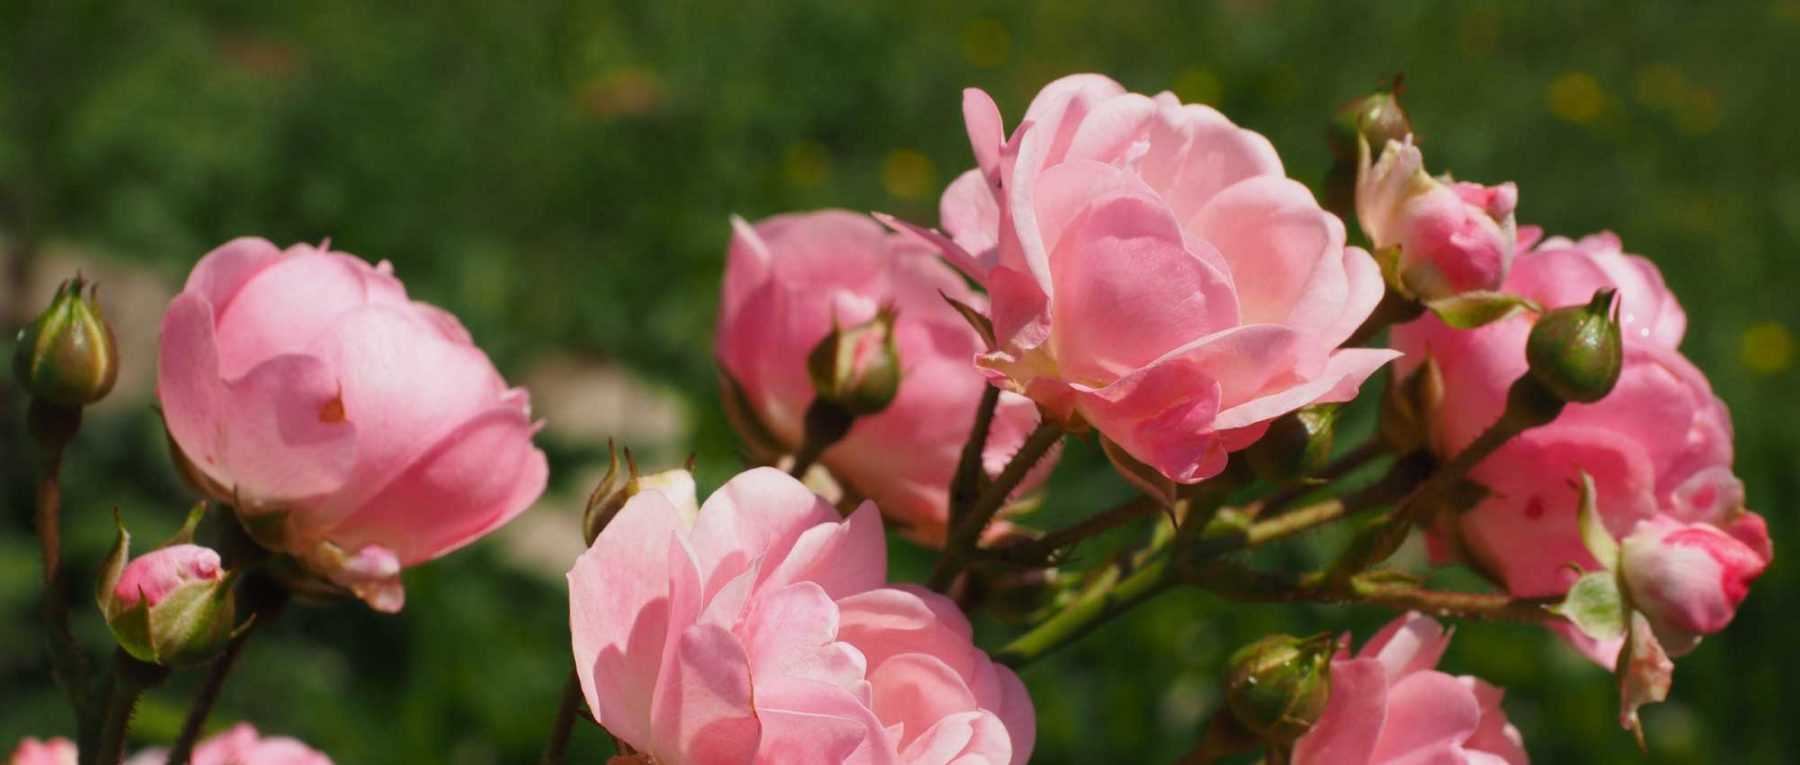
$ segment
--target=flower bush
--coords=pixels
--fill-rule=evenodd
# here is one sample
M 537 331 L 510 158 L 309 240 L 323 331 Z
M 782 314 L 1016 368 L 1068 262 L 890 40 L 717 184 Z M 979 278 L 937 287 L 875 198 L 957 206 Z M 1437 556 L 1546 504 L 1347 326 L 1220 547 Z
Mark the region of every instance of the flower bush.
M 1023 765 L 1038 748 L 1036 709 L 1017 671 L 1164 591 L 1194 587 L 1233 601 L 1365 605 L 1404 613 L 1352 654 L 1349 637 L 1270 635 L 1241 649 L 1221 672 L 1221 700 L 1186 763 L 1260 755 L 1265 763 L 1526 763 L 1529 736 L 1509 722 L 1499 687 L 1439 670 L 1451 633 L 1436 619 L 1526 621 L 1555 631 L 1616 676 L 1620 724 L 1643 737 L 1638 708 L 1667 697 L 1679 659 L 1728 626 L 1775 553 L 1734 472 L 1731 416 L 1700 370 L 1679 352 L 1687 317 L 1654 266 L 1607 232 L 1572 241 L 1515 224 L 1519 190 L 1433 177 L 1392 93 L 1361 101 L 1337 118 L 1334 151 L 1357 146 L 1351 197 L 1329 211 L 1287 174 L 1271 142 L 1209 107 L 1132 93 L 1102 75 L 1073 75 L 1045 86 L 1010 133 L 985 92 L 964 92 L 962 121 L 977 164 L 943 191 L 939 225 L 832 210 L 730 221 L 715 345 L 723 415 L 743 438 L 745 465 L 702 503 L 688 469 L 642 472 L 628 450 L 592 491 L 574 536 L 587 545 L 567 571 L 571 677 L 549 720 L 543 762 L 561 762 L 573 731 L 595 725 L 615 744 L 614 764 L 865 763 Z M 411 299 L 391 269 L 329 248 L 240 238 L 201 256 L 163 316 L 155 377 L 172 464 L 202 501 L 173 540 L 133 559 L 124 525 L 99 571 L 95 602 L 120 649 L 107 664 L 82 655 L 62 594 L 60 466 L 88 407 L 111 392 L 122 349 L 86 281 L 72 278 L 22 337 L 15 363 L 42 469 L 35 517 L 43 550 L 50 669 L 68 688 L 76 739 L 24 740 L 13 763 L 121 763 L 138 698 L 180 670 L 206 673 L 175 740 L 130 762 L 327 763 L 326 755 L 243 724 L 202 740 L 217 696 L 257 628 L 290 609 L 342 599 L 400 612 L 404 573 L 476 541 L 525 511 L 547 490 L 550 469 L 528 404 L 451 313 Z M 1057 525 L 1031 513 L 1066 438 L 1092 435 L 1139 498 Z M 1310 570 L 1280 570 L 1248 551 L 1349 520 L 1348 542 Z M 1394 556 L 1414 533 L 1425 537 L 1433 566 L 1464 565 L 1487 585 L 1445 590 Z M 924 585 L 889 581 L 889 529 L 927 546 L 936 560 Z M 1361 399 L 1380 409 L 1378 434 L 1346 449 L 1334 443 L 1337 412 Z M 1122 526 L 1142 532 L 1143 541 L 1084 556 Z M 1338 216 L 1354 209 L 1367 249 Z M 1385 393 L 1363 394 L 1391 361 Z

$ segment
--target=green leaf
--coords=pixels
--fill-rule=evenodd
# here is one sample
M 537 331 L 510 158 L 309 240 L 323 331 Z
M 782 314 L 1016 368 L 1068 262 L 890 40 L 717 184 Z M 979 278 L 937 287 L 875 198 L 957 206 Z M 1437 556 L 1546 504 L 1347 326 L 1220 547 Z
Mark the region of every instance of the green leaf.
M 1599 641 L 1618 639 L 1625 634 L 1627 611 L 1615 574 L 1609 570 L 1585 574 L 1572 586 L 1563 602 L 1550 609 L 1567 618 L 1585 635 Z
M 1506 318 L 1524 310 L 1539 310 L 1538 306 L 1530 300 L 1512 294 L 1487 291 L 1474 291 L 1426 302 L 1426 306 L 1444 322 L 1457 329 L 1474 329 Z

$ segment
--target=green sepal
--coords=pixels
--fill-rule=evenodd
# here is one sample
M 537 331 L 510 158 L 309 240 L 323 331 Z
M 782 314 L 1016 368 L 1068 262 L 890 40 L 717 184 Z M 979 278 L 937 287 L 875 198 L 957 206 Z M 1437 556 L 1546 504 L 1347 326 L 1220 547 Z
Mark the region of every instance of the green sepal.
M 1565 617 L 1586 636 L 1598 641 L 1618 639 L 1625 634 L 1628 610 L 1615 573 L 1611 571 L 1599 571 L 1582 575 L 1570 589 L 1562 602 L 1549 609 Z
M 964 318 L 983 340 L 986 349 L 991 351 L 998 348 L 997 337 L 991 319 L 975 308 L 940 291 L 940 295 Z
M 208 510 L 208 505 L 204 500 L 195 504 L 188 513 L 181 527 L 161 547 L 167 547 L 184 544 L 191 544 L 194 538 L 197 527 L 203 520 Z
M 95 593 L 97 603 L 102 613 L 109 621 L 113 617 L 114 591 L 125 567 L 129 559 L 130 535 L 124 526 L 117 507 L 113 513 L 116 531 L 115 542 L 102 562 Z
M 1578 521 L 1581 538 L 1585 547 L 1605 570 L 1614 571 L 1619 568 L 1620 550 L 1618 542 L 1606 528 L 1597 508 L 1597 492 L 1591 475 L 1582 470 L 1580 477 L 1580 502 L 1578 514 Z
M 1509 317 L 1524 311 L 1538 312 L 1543 309 L 1529 299 L 1507 293 L 1490 291 L 1471 291 L 1435 300 L 1426 301 L 1425 305 L 1441 320 L 1453 328 L 1465 330 L 1474 329 Z

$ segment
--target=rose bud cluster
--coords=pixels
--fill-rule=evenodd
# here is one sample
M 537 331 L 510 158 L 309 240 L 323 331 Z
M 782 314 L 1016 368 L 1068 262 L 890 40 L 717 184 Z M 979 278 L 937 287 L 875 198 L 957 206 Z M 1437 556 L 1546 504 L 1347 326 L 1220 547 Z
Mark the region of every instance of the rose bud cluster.
M 1310 404 L 1349 400 L 1368 376 L 1396 355 L 1383 349 L 1339 349 L 1383 297 L 1380 269 L 1366 251 L 1346 246 L 1343 223 L 1320 207 L 1305 186 L 1287 178 L 1271 143 L 1204 105 L 1183 105 L 1172 95 L 1140 96 L 1099 75 L 1075 75 L 1052 83 L 1039 92 L 1009 139 L 993 99 L 979 90 L 965 91 L 964 115 L 978 167 L 955 180 L 942 197 L 941 220 L 950 237 L 915 228 L 914 233 L 934 241 L 959 268 L 987 289 L 996 348 L 977 362 L 997 383 L 1031 397 L 1068 427 L 1090 425 L 1135 460 L 1180 483 L 1196 483 L 1223 471 L 1228 454 L 1254 443 L 1275 418 Z
M 1521 734 L 1508 720 L 1501 706 L 1503 691 L 1477 678 L 1445 674 L 1435 669 L 1452 636 L 1430 617 L 1413 612 L 1392 621 L 1352 656 L 1348 651 L 1348 634 L 1330 666 L 1329 698 L 1313 726 L 1295 742 L 1291 762 L 1295 765 L 1378 765 L 1406 763 L 1481 763 L 1485 765 L 1527 765 Z
M 1425 171 L 1423 157 L 1409 136 L 1374 146 L 1381 156 L 1371 161 L 1369 144 L 1362 145 L 1355 200 L 1358 220 L 1378 254 L 1393 251 L 1398 285 L 1413 298 L 1429 302 L 1467 293 L 1499 290 L 1515 256 L 1517 189 L 1511 182 L 1492 186 L 1434 178 Z
M 521 513 L 543 492 L 547 478 L 546 456 L 531 443 L 535 429 L 524 390 L 510 388 L 457 320 L 440 309 L 411 300 L 386 263 L 376 266 L 341 252 L 299 244 L 284 251 L 261 239 L 237 239 L 211 252 L 198 263 L 163 319 L 157 388 L 169 436 L 189 477 L 212 498 L 233 507 L 246 531 L 265 547 L 291 556 L 313 575 L 353 592 L 379 611 L 397 611 L 404 603 L 399 571 L 459 549 Z
M 849 429 L 818 458 L 853 494 L 869 498 L 912 539 L 942 545 L 948 519 L 948 488 L 986 383 L 969 360 L 985 349 L 980 336 L 945 298 L 979 309 L 986 303 L 928 248 L 885 229 L 868 217 L 840 210 L 778 216 L 753 225 L 735 220 L 717 325 L 717 354 L 734 423 L 765 462 L 800 449 L 807 439 L 807 419 L 818 389 L 843 404 L 891 395 L 883 406 L 852 406 Z M 1007 394 L 1001 398 L 983 456 L 989 473 L 998 472 L 1038 423 L 1034 405 L 1023 397 Z M 1030 491 L 1048 471 L 1048 459 L 1019 490 Z M 898 391 L 867 391 L 871 387 L 897 374 Z M 872 367 L 890 368 L 896 355 L 899 367 L 871 375 Z M 826 354 L 815 352 L 835 337 Z
M 1475 507 L 1436 526 L 1429 538 L 1436 558 L 1469 561 L 1519 597 L 1559 597 L 1583 572 L 1608 567 L 1585 546 L 1577 523 L 1583 472 L 1592 477 L 1598 518 L 1608 536 L 1637 540 L 1623 575 L 1628 589 L 1661 624 L 1657 632 L 1674 638 L 1670 652 L 1726 625 L 1749 584 L 1773 555 L 1761 519 L 1744 509 L 1743 487 L 1734 474 L 1731 417 L 1700 371 L 1676 350 L 1685 331 L 1686 316 L 1650 261 L 1623 252 L 1616 236 L 1601 233 L 1576 241 L 1553 237 L 1520 256 L 1503 288 L 1543 306 L 1574 306 L 1557 314 L 1571 325 L 1556 332 L 1534 332 L 1534 317 L 1522 313 L 1470 331 L 1455 330 L 1431 315 L 1394 329 L 1392 343 L 1408 355 L 1399 368 L 1403 376 L 1428 359 L 1442 377 L 1441 394 L 1427 424 L 1429 448 L 1444 459 L 1459 452 L 1501 416 L 1510 382 L 1566 361 L 1548 337 L 1560 336 L 1563 351 L 1591 341 L 1623 345 L 1615 369 L 1564 370 L 1569 403 L 1552 422 L 1513 438 L 1469 473 L 1487 492 Z M 1595 296 L 1616 290 L 1617 338 L 1596 317 Z M 1599 645 L 1579 638 L 1576 644 L 1611 668 L 1619 641 Z M 1610 385 L 1582 382 L 1591 378 L 1613 380 Z
M 886 547 L 879 514 L 869 502 L 846 518 L 796 480 L 773 468 L 757 468 L 731 479 L 696 510 L 687 497 L 646 490 L 632 497 L 568 574 L 574 658 L 583 695 L 594 719 L 629 747 L 664 765 L 725 762 L 966 763 L 1021 765 L 1029 760 L 1036 731 L 1032 704 L 1021 681 L 971 644 L 971 625 L 951 601 L 932 592 L 886 585 Z

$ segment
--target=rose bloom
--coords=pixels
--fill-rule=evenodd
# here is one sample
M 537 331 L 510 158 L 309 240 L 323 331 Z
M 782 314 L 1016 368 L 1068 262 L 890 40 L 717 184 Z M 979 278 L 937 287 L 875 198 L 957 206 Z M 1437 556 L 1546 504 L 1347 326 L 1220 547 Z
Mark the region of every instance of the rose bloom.
M 78 752 L 75 744 L 66 738 L 54 738 L 43 740 L 27 737 L 20 741 L 8 760 L 9 765 L 75 765 L 78 761 Z
M 1581 472 L 1593 477 L 1599 514 L 1610 534 L 1623 539 L 1643 521 L 1658 518 L 1736 530 L 1751 537 L 1763 524 L 1743 510 L 1743 487 L 1731 470 L 1733 454 L 1731 417 L 1700 371 L 1675 350 L 1685 329 L 1685 316 L 1650 261 L 1623 253 L 1615 236 L 1603 233 L 1577 241 L 1550 239 L 1519 258 L 1504 288 L 1548 307 L 1586 303 L 1598 288 L 1617 288 L 1625 347 L 1622 373 L 1613 391 L 1596 404 L 1569 404 L 1555 421 L 1514 438 L 1470 472 L 1490 492 L 1479 504 L 1435 530 L 1430 539 L 1438 559 L 1465 557 L 1520 597 L 1549 597 L 1563 594 L 1580 574 L 1570 564 L 1592 571 L 1600 567 L 1581 541 L 1576 520 Z M 1430 315 L 1393 330 L 1392 344 L 1408 354 L 1397 372 L 1408 375 L 1428 354 L 1441 367 L 1445 397 L 1431 421 L 1430 446 L 1444 459 L 1463 449 L 1500 416 L 1509 384 L 1528 371 L 1524 349 L 1533 318 L 1521 314 L 1471 331 L 1455 331 Z M 1766 533 L 1743 542 L 1753 549 L 1767 550 Z
M 1274 418 L 1309 404 L 1349 400 L 1364 380 L 1395 354 L 1381 349 L 1339 349 L 1379 302 L 1385 286 L 1372 257 L 1348 246 L 1340 220 L 1321 209 L 1305 186 L 1287 178 L 1270 142 L 1202 105 L 1183 105 L 1171 94 L 1143 97 L 1099 75 L 1074 75 L 1049 84 L 1037 95 L 1009 140 L 993 100 L 979 90 L 965 91 L 964 114 L 978 166 L 953 182 L 941 201 L 941 221 L 951 238 L 914 228 L 987 289 L 999 347 L 978 362 L 1000 384 L 1030 396 L 1070 426 L 1087 423 L 1141 462 L 1177 482 L 1198 482 L 1223 470 L 1228 454 L 1257 440 Z
M 569 573 L 573 654 L 582 690 L 594 718 L 621 741 L 663 765 L 738 763 L 869 763 L 1021 765 L 1028 760 L 1035 734 L 1033 707 L 1020 680 L 971 644 L 969 623 L 949 599 L 914 588 L 885 586 L 886 550 L 879 513 L 868 502 L 846 519 L 797 481 L 773 468 L 757 468 L 733 478 L 697 509 L 677 495 L 645 490 L 631 498 Z
M 1291 761 L 1294 765 L 1373 765 L 1411 763 L 1440 763 L 1462 765 L 1525 765 L 1528 761 L 1520 733 L 1507 719 L 1501 705 L 1503 691 L 1475 677 L 1450 675 L 1434 669 L 1449 644 L 1450 635 L 1435 621 L 1414 611 L 1391 622 L 1352 657 L 1347 651 L 1348 639 L 1331 665 L 1331 693 L 1325 709 L 1313 727 L 1296 742 Z
M 330 758 L 295 739 L 286 737 L 261 737 L 252 725 L 241 723 L 200 742 L 193 751 L 191 765 L 332 765 Z M 158 748 L 138 753 L 126 761 L 124 765 L 163 765 L 167 759 L 167 752 Z
M 1444 182 L 1430 176 L 1424 169 L 1423 156 L 1409 138 L 1406 142 L 1389 141 L 1377 161 L 1371 164 L 1366 153 L 1361 159 L 1355 204 L 1359 221 L 1376 250 L 1399 247 L 1399 275 L 1409 290 L 1424 300 L 1433 300 L 1467 292 L 1499 289 L 1514 259 L 1516 231 L 1513 214 L 1519 195 L 1513 183 L 1488 186 L 1466 182 Z
M 896 398 L 881 412 L 857 419 L 848 434 L 825 451 L 819 460 L 855 494 L 872 500 L 914 540 L 942 545 L 947 522 L 948 489 L 986 382 L 970 362 L 983 348 L 978 334 L 944 298 L 950 297 L 980 309 L 986 302 L 931 250 L 904 235 L 889 233 L 870 218 L 841 210 L 775 216 L 753 225 L 735 219 L 717 326 L 717 353 L 720 366 L 734 380 L 758 425 L 779 441 L 778 449 L 793 452 L 803 441 L 805 412 L 815 396 L 807 369 L 807 354 L 837 325 L 848 328 L 869 320 L 886 304 L 898 310 L 894 332 L 903 373 Z M 984 461 L 990 474 L 1000 471 L 1038 421 L 1035 405 L 1021 396 L 1004 394 L 994 417 Z M 1046 459 L 1020 490 L 1029 492 L 1049 473 Z
M 410 299 L 385 262 L 375 267 L 347 254 L 301 244 L 282 251 L 265 240 L 243 238 L 214 249 L 197 264 L 163 319 L 157 387 L 168 432 L 189 475 L 214 499 L 234 507 L 247 530 L 267 547 L 292 555 L 318 575 L 353 591 L 380 611 L 398 611 L 403 601 L 399 570 L 435 558 L 473 541 L 523 511 L 543 492 L 547 476 L 545 456 L 532 445 L 533 424 L 525 391 L 510 388 L 452 315 Z

